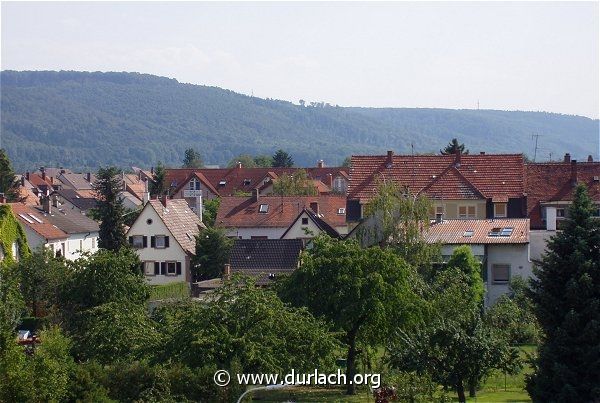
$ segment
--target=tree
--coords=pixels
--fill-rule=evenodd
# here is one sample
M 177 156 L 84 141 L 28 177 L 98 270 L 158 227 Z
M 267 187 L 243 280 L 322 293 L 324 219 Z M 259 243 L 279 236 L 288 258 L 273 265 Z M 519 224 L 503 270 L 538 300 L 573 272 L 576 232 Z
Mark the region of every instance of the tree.
M 484 285 L 481 273 L 481 264 L 474 256 L 469 245 L 463 245 L 456 248 L 450 258 L 447 264 L 447 268 L 452 269 L 457 269 L 464 273 L 467 283 L 469 293 L 464 296 L 471 301 L 474 306 L 481 306 L 484 294 Z
M 229 257 L 233 241 L 227 237 L 224 230 L 220 228 L 209 227 L 209 228 L 202 230 L 196 239 L 196 251 L 195 255 L 192 259 L 193 274 L 196 281 L 211 279 L 219 277 L 223 274 L 224 265 L 229 262 Z
M 533 267 L 536 278 L 531 281 L 532 295 L 535 312 L 543 332 L 542 343 L 539 348 L 535 371 L 527 385 L 527 389 L 534 402 L 543 401 L 584 402 L 600 400 L 600 354 L 598 348 L 600 337 L 600 221 L 593 216 L 594 206 L 584 185 L 580 185 L 575 188 L 573 202 L 562 230 L 547 242 L 547 252 L 543 256 L 539 266 Z
M 351 157 L 346 157 L 343 161 L 341 165 L 343 167 L 351 168 Z
M 455 153 L 460 152 L 462 154 L 469 154 L 469 150 L 467 148 L 465 151 L 465 146 L 463 143 L 459 143 L 457 139 L 453 138 L 451 142 L 442 150 L 440 150 L 440 153 L 444 155 L 457 154 Z
M 168 188 L 165 182 L 166 172 L 165 166 L 159 161 L 154 171 L 152 180 L 149 184 L 149 188 L 150 196 L 154 198 L 164 195 L 168 193 Z
M 228 168 L 232 168 L 236 167 L 238 162 L 242 164 L 242 167 L 247 168 L 255 168 L 256 164 L 254 159 L 251 155 L 245 154 L 240 154 L 230 160 L 227 166 Z
M 17 200 L 19 193 L 19 183 L 17 180 L 10 161 L 6 152 L 4 149 L 0 149 L 0 193 L 4 193 L 5 196 L 9 202 Z
M 209 199 L 203 202 L 203 208 L 204 208 L 202 220 L 204 224 L 208 227 L 214 227 L 217 214 L 220 204 L 220 198 L 215 198 L 213 199 Z
M 118 196 L 122 189 L 122 184 L 119 175 L 119 170 L 115 167 L 99 168 L 96 176 L 96 180 L 93 185 L 94 190 L 97 198 L 97 206 L 98 216 L 100 220 L 99 239 L 99 247 L 105 249 L 116 251 L 126 245 L 126 241 L 124 223 L 125 208 L 122 199 Z
M 281 149 L 280 149 L 272 156 L 273 162 L 273 167 L 292 167 L 294 163 L 292 157 L 286 152 Z
M 202 157 L 199 152 L 192 148 L 188 148 L 185 152 L 182 168 L 204 168 L 204 163 Z
M 307 173 L 304 169 L 300 169 L 289 175 L 282 175 L 273 181 L 273 194 L 283 196 L 314 195 L 312 196 L 318 195 L 318 191 L 316 187 L 308 177 Z
M 258 167 L 272 167 L 273 165 L 273 159 L 271 156 L 265 155 L 258 155 L 254 157 L 254 162 L 257 168 Z
M 318 237 L 313 240 L 313 246 L 303 258 L 302 266 L 295 271 L 281 284 L 280 293 L 283 299 L 297 306 L 306 306 L 313 315 L 324 318 L 333 323 L 335 330 L 343 333 L 343 341 L 347 349 L 347 379 L 353 379 L 356 372 L 356 360 L 360 352 L 359 345 L 375 346 L 387 340 L 392 328 L 404 324 L 412 314 L 417 316 L 416 301 L 408 283 L 410 267 L 391 250 L 377 247 L 362 249 L 356 241 L 340 241 L 325 237 Z M 347 384 L 347 394 L 355 394 L 355 385 Z

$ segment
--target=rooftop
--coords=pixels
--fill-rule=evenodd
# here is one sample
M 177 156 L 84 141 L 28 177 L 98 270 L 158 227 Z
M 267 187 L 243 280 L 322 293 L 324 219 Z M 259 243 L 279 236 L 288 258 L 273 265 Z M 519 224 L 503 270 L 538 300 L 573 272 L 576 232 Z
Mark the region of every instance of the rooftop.
M 475 219 L 473 220 L 445 220 L 439 223 L 433 224 L 429 229 L 427 236 L 427 241 L 432 243 L 437 242 L 444 244 L 523 244 L 529 242 L 529 219 Z
M 159 216 L 175 239 L 185 251 L 191 254 L 195 253 L 196 237 L 199 233 L 201 228 L 206 228 L 200 220 L 198 216 L 192 211 L 184 199 L 168 199 L 166 208 L 159 200 L 150 200 L 149 203 Z

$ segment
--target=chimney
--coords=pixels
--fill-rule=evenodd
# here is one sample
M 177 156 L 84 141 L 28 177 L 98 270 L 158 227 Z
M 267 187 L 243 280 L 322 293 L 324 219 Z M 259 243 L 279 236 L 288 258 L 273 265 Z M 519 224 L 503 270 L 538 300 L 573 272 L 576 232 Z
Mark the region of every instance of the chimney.
M 166 209 L 167 207 L 167 203 L 168 197 L 165 193 L 165 195 L 162 195 L 161 200 L 161 202 Z
M 28 170 L 25 174 L 25 176 L 26 180 L 30 181 L 29 180 L 30 178 L 30 174 Z
M 485 155 L 485 151 L 481 151 L 480 154 L 481 155 Z
M 571 181 L 573 186 L 576 186 L 578 181 L 577 162 L 576 160 L 571 160 Z
M 455 162 L 454 164 L 456 168 L 459 168 L 461 165 L 461 150 L 459 149 L 457 149 L 455 155 Z
M 51 196 L 52 200 L 52 207 L 54 207 L 58 208 L 59 206 L 58 200 L 58 196 L 55 194 Z
M 86 180 L 88 183 L 91 182 L 91 174 L 92 173 L 88 172 L 85 174 Z
M 259 190 L 258 188 L 254 188 L 252 192 L 252 200 L 253 202 L 257 202 L 259 199 Z
M 149 200 L 149 194 L 148 183 L 147 179 L 144 178 L 143 181 L 144 185 L 143 200 L 143 205 L 146 205 Z
M 241 161 L 237 161 L 236 166 L 237 169 L 241 169 L 242 167 L 242 163 Z
M 564 163 L 569 163 L 571 162 L 571 158 L 570 153 L 566 153 L 564 157 Z
M 386 166 L 387 168 L 391 168 L 393 165 L 393 157 L 394 153 L 392 150 L 388 150 L 387 153 Z
M 45 197 L 43 197 L 42 202 L 42 207 L 44 212 L 48 214 L 51 214 L 52 212 L 52 207 L 49 195 Z
M 203 219 L 203 202 L 201 194 L 200 196 L 196 197 L 196 213 L 199 218 L 199 219 L 202 223 Z
M 224 268 L 223 277 L 224 280 L 229 280 L 231 277 L 231 267 L 229 263 L 225 263 L 227 264 L 224 264 Z
M 25 185 L 25 178 L 22 174 L 21 178 L 20 183 L 21 181 L 21 186 L 24 187 Z
M 153 168 L 152 166 L 150 171 L 153 176 L 154 173 L 154 166 Z
M 329 180 L 328 181 L 328 185 L 333 191 L 333 174 L 329 173 L 328 176 Z
M 45 182 L 46 176 L 45 170 L 42 169 L 41 174 L 42 181 L 43 179 Z
M 593 162 L 593 158 L 592 155 L 588 155 L 587 162 Z
M 310 204 L 310 208 L 318 217 L 319 215 L 319 207 L 318 202 L 311 202 Z
M 317 168 L 323 168 L 325 167 L 324 160 L 319 160 L 317 164 Z

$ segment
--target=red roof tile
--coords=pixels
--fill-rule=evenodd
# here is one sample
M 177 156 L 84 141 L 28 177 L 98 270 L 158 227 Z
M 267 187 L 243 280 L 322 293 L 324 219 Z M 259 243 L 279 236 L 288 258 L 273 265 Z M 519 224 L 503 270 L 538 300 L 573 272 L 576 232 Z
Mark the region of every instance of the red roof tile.
M 201 222 L 199 218 L 189 207 L 186 201 L 182 199 L 168 199 L 166 208 L 159 200 L 150 200 L 149 203 L 153 209 L 157 212 L 163 222 L 178 243 L 179 243 L 183 250 L 191 254 L 195 254 L 196 236 L 199 234 L 200 228 L 205 228 L 205 225 Z
M 529 243 L 529 219 L 495 219 L 485 220 L 445 220 L 442 222 L 434 224 L 430 227 L 427 236 L 428 242 L 440 242 L 443 244 L 504 244 Z M 509 236 L 489 236 L 490 232 L 494 230 L 498 232 L 503 228 L 512 228 Z
M 11 207 L 16 218 L 20 221 L 22 225 L 29 228 L 43 238 L 48 240 L 65 239 L 69 237 L 69 235 L 49 222 L 44 216 L 42 211 L 32 206 L 18 203 L 11 203 Z

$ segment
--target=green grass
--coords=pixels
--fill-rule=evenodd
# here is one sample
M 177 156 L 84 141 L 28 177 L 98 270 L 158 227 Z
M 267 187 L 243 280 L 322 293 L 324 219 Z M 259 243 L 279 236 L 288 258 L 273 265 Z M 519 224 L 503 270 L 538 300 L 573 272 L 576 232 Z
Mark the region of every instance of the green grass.
M 150 286 L 150 301 L 154 301 L 168 299 L 188 298 L 190 294 L 189 285 L 185 282 L 179 282 L 175 283 L 161 285 L 156 285 Z
M 299 402 L 307 402 L 358 403 L 372 403 L 374 400 L 371 394 L 366 391 L 362 391 L 353 396 L 346 396 L 344 390 L 336 388 L 322 388 L 296 387 L 282 390 L 266 391 L 259 391 L 249 394 L 244 398 L 243 402 L 250 403 L 254 400 L 262 402 L 286 402 L 290 401 Z

